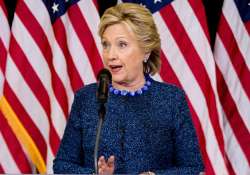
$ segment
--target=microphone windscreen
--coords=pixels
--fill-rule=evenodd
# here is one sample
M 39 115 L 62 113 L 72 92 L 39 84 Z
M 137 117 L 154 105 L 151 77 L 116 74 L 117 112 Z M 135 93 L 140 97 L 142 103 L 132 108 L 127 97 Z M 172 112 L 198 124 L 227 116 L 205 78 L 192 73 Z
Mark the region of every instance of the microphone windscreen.
M 98 81 L 97 96 L 97 98 L 98 102 L 102 103 L 106 103 L 107 101 L 109 89 L 109 84 L 111 83 L 112 77 L 112 76 L 109 70 L 104 68 L 105 69 L 103 69 L 99 72 L 97 77 Z

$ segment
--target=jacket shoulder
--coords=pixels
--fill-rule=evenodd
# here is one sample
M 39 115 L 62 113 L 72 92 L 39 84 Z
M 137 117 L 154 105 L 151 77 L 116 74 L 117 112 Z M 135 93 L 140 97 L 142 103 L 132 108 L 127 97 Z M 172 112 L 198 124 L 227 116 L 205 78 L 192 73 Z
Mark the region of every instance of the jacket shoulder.
M 75 97 L 86 96 L 87 94 L 87 96 L 91 95 L 95 95 L 97 87 L 97 83 L 93 83 L 86 85 L 81 88 L 75 92 Z
M 184 95 L 185 97 L 185 93 L 183 89 L 173 84 L 168 83 L 164 82 L 160 82 L 153 80 L 154 86 L 155 89 L 153 90 L 160 92 L 159 94 L 164 95 L 162 94 L 167 95 L 173 96 L 177 96 L 181 95 L 180 96 Z

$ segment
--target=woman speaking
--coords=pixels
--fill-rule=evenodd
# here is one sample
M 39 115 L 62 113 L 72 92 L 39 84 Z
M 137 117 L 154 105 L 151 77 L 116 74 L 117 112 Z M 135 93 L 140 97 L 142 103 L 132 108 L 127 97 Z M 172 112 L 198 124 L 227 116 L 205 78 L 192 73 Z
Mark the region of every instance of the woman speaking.
M 98 174 L 198 174 L 203 171 L 203 165 L 195 130 L 193 126 L 192 121 L 183 90 L 180 89 L 173 85 L 159 82 L 152 79 L 151 76 L 158 72 L 161 64 L 160 59 L 160 38 L 155 24 L 152 15 L 149 10 L 139 5 L 130 3 L 122 3 L 110 8 L 106 10 L 101 19 L 99 26 L 99 33 L 103 47 L 102 54 L 105 66 L 112 74 L 112 81 L 109 86 L 109 94 L 106 105 L 106 114 L 101 133 L 101 137 L 98 155 Z M 78 91 L 75 96 L 70 115 L 53 167 L 55 173 L 74 173 L 89 174 L 95 172 L 94 163 L 94 151 L 97 125 L 98 121 L 98 103 L 96 98 L 97 84 L 95 83 L 86 86 Z

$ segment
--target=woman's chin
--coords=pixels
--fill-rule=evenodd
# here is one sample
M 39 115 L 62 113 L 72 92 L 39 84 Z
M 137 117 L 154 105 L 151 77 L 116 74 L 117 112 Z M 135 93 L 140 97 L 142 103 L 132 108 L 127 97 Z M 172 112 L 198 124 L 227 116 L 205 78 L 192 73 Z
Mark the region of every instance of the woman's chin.
M 113 76 L 112 74 L 112 82 L 119 84 L 123 83 L 125 80 L 125 78 L 121 76 Z

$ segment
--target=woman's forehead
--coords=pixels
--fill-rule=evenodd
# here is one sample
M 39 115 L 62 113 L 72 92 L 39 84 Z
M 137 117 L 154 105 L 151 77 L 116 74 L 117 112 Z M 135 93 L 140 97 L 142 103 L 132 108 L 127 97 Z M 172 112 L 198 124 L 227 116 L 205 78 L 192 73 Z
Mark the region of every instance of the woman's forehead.
M 116 23 L 118 24 L 114 24 L 107 27 L 104 31 L 102 37 L 103 38 L 118 37 L 135 38 L 136 38 L 136 36 L 134 32 L 130 26 L 126 23 Z

